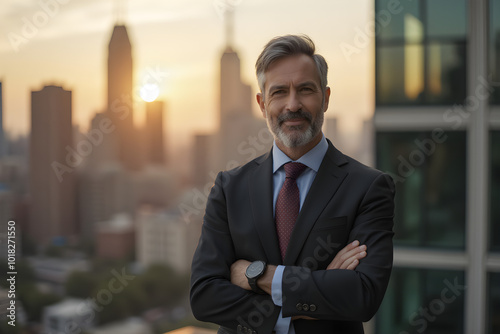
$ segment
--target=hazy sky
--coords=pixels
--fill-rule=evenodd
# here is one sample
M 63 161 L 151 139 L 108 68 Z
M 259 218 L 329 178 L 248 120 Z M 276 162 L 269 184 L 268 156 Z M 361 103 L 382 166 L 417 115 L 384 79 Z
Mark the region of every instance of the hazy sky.
M 220 57 L 225 45 L 225 34 L 223 12 L 228 3 L 234 5 L 234 46 L 240 57 L 244 82 L 251 84 L 256 94 L 257 88 L 254 71 L 254 63 L 264 44 L 274 36 L 293 33 L 306 33 L 316 42 L 318 52 L 324 55 L 330 67 L 329 82 L 333 92 L 327 117 L 339 116 L 343 131 L 354 130 L 360 122 L 371 115 L 374 109 L 373 36 L 367 42 L 358 35 L 373 22 L 373 0 L 314 0 L 310 1 L 288 0 L 180 0 L 176 1 L 158 0 L 130 0 L 126 2 L 125 20 L 133 47 L 135 88 L 137 92 L 151 73 L 156 73 L 161 89 L 160 99 L 166 102 L 166 127 L 169 142 L 174 144 L 187 141 L 193 132 L 205 132 L 213 130 L 217 120 L 218 106 L 218 78 Z M 73 121 L 83 129 L 87 129 L 90 120 L 95 113 L 104 109 L 106 102 L 106 77 L 107 45 L 117 17 L 114 0 L 2 0 L 0 6 L 0 79 L 3 83 L 4 115 L 4 128 L 12 134 L 27 133 L 30 127 L 30 92 L 49 84 L 60 85 L 73 92 Z M 347 44 L 357 48 L 348 58 L 341 49 Z M 143 105 L 137 96 L 137 118 L 140 122 Z

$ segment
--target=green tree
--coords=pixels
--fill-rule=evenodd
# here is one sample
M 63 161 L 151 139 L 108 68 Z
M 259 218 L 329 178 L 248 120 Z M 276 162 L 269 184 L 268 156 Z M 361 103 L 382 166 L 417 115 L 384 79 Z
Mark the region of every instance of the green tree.
M 90 272 L 86 272 L 74 271 L 69 275 L 65 284 L 66 295 L 71 296 L 77 298 L 81 298 L 85 299 L 94 294 L 97 287 L 99 283 L 99 276 L 94 273 Z

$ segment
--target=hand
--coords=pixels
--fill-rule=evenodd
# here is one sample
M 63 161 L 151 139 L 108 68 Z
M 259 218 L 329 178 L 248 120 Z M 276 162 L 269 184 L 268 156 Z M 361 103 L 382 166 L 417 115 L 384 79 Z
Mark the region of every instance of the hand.
M 248 280 L 245 274 L 247 268 L 250 264 L 251 262 L 241 259 L 234 262 L 231 266 L 231 283 L 232 283 L 246 290 L 252 290 L 248 283 Z
M 356 240 L 349 244 L 340 251 L 336 255 L 332 262 L 328 265 L 327 270 L 334 269 L 343 269 L 354 270 L 359 263 L 359 261 L 367 255 L 366 250 L 366 245 L 359 246 L 359 242 L 360 241 Z

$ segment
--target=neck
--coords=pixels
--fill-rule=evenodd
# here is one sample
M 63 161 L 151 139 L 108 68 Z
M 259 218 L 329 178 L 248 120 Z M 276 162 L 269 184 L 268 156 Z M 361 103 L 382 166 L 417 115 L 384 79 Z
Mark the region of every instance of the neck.
M 283 152 L 290 158 L 294 161 L 298 160 L 301 157 L 312 149 L 321 141 L 322 137 L 323 136 L 321 130 L 311 141 L 304 145 L 296 147 L 288 147 L 284 145 L 281 141 L 276 140 L 276 144 L 281 151 Z

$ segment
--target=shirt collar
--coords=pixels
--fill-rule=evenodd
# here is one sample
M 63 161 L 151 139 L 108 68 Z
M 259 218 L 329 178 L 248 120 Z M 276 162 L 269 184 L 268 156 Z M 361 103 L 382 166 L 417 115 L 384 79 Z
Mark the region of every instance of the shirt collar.
M 316 172 L 318 171 L 322 161 L 328 149 L 328 144 L 323 134 L 321 141 L 316 145 L 316 146 L 294 162 L 299 162 L 314 170 Z M 278 147 L 274 141 L 272 155 L 273 153 L 273 173 L 275 173 L 280 167 L 289 162 L 293 161 L 282 151 Z

